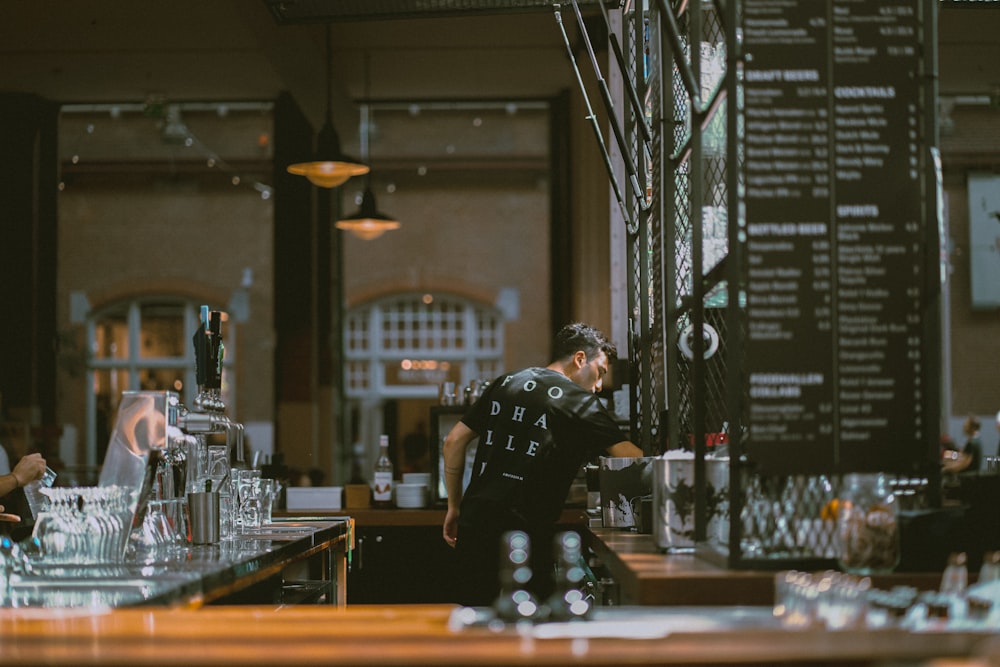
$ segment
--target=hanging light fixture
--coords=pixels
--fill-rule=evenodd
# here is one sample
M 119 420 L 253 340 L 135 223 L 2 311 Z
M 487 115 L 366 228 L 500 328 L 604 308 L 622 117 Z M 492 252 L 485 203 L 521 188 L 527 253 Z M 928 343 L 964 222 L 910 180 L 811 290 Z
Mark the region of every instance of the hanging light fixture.
M 359 209 L 351 215 L 337 221 L 336 228 L 347 231 L 364 240 L 371 240 L 379 237 L 387 231 L 398 229 L 402 225 L 399 221 L 377 210 L 374 194 L 371 185 L 371 173 L 369 170 L 366 186 L 362 196 L 362 201 Z M 366 101 L 362 108 L 361 123 L 362 159 L 367 162 L 369 158 L 370 126 L 370 106 L 368 101 L 370 98 L 368 57 L 366 53 L 365 60 L 365 93 Z
M 310 182 L 319 187 L 328 188 L 337 187 L 353 176 L 361 175 L 369 172 L 369 167 L 359 161 L 345 155 L 341 151 L 339 138 L 332 122 L 331 100 L 332 92 L 331 41 L 331 27 L 327 23 L 326 38 L 327 99 L 326 120 L 318 135 L 316 155 L 314 161 L 291 164 L 286 168 L 289 173 L 305 176 Z
M 371 240 L 379 237 L 387 231 L 399 229 L 402 223 L 389 216 L 376 210 L 375 198 L 369 183 L 364 191 L 360 208 L 353 214 L 336 222 L 336 228 L 350 232 L 364 240 Z

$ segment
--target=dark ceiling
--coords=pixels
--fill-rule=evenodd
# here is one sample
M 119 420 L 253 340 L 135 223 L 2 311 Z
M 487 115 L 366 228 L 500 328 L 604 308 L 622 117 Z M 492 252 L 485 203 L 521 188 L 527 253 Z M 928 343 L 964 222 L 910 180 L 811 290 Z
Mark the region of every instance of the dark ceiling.
M 343 17 L 333 20 L 335 121 L 353 124 L 356 115 L 348 100 L 362 96 L 364 59 L 370 60 L 371 97 L 382 99 L 459 99 L 544 97 L 575 84 L 548 0 L 282 0 L 132 0 L 123 3 L 104 0 L 7 0 L 0 3 L 0 92 L 28 92 L 61 102 L 141 102 L 153 94 L 171 100 L 273 100 L 280 91 L 290 91 L 318 127 L 325 110 L 324 26 L 295 16 L 326 11 Z M 940 5 L 940 90 L 943 95 L 991 95 L 1000 90 L 1000 2 L 951 2 Z M 572 25 L 572 6 L 562 3 L 567 25 Z M 364 13 L 365 20 L 346 20 Z

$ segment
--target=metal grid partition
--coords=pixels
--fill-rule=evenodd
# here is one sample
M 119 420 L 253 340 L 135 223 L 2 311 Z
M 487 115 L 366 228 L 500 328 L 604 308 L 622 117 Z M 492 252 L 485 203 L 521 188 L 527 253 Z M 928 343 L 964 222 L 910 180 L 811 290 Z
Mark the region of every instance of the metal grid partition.
M 656 269 L 660 249 L 655 241 L 659 234 L 662 218 L 655 213 L 659 205 L 659 189 L 654 186 L 659 168 L 659 146 L 652 127 L 658 83 L 656 54 L 649 48 L 649 19 L 642 11 L 625 11 L 623 28 L 627 62 L 633 65 L 623 73 L 627 86 L 641 96 L 641 106 L 625 118 L 628 146 L 638 179 L 630 184 L 631 219 L 636 223 L 629 228 L 627 263 L 630 350 L 631 429 L 637 440 L 644 444 L 647 453 L 658 453 L 662 448 L 659 406 L 664 404 L 665 379 L 663 369 L 665 342 L 660 334 L 663 330 L 662 310 L 659 306 L 662 276 Z
M 632 321 L 635 327 L 631 357 L 635 367 L 639 431 L 646 434 L 655 423 L 665 432 L 664 448 L 695 451 L 695 538 L 701 555 L 736 568 L 822 567 L 833 564 L 836 537 L 830 502 L 838 496 L 844 466 L 819 464 L 788 472 L 766 468 L 747 455 L 750 396 L 746 355 L 748 328 L 745 208 L 743 88 L 743 54 L 734 49 L 746 2 L 674 2 L 655 0 L 644 17 L 649 31 L 627 30 L 624 35 L 649 50 L 647 61 L 653 65 L 644 81 L 653 133 L 649 174 L 653 187 L 648 216 L 640 219 L 646 228 L 630 238 Z M 890 475 L 912 509 L 934 503 L 934 479 L 913 472 Z M 731 457 L 727 489 L 708 484 L 705 459 L 726 446 Z M 924 87 L 920 145 L 933 146 L 933 86 Z M 922 30 L 933 31 L 932 4 L 920 2 Z M 932 327 L 935 287 L 928 283 L 924 307 Z M 931 178 L 924 190 L 925 218 L 933 200 Z M 924 350 L 931 359 L 934 335 Z M 647 392 L 657 410 L 647 411 Z M 663 387 L 665 397 L 656 396 L 655 387 Z M 922 44 L 935 42 L 925 35 Z
M 641 271 L 634 271 L 633 291 L 637 301 L 648 292 L 649 316 L 639 319 L 648 329 L 634 340 L 642 350 L 645 341 L 656 341 L 648 358 L 632 353 L 638 376 L 656 378 L 660 396 L 654 395 L 654 409 L 641 413 L 640 420 L 657 420 L 661 449 L 696 449 L 695 540 L 705 540 L 707 496 L 703 462 L 706 444 L 724 440 L 727 427 L 727 389 L 726 287 L 721 278 L 728 252 L 726 143 L 724 73 L 727 52 L 723 17 L 716 5 L 700 3 L 669 6 L 661 0 L 650 8 L 644 40 L 651 64 L 646 93 L 653 134 L 650 176 L 653 185 L 647 235 L 648 252 L 637 241 L 631 256 L 646 263 L 651 281 L 643 282 Z
M 890 287 L 905 290 L 908 312 L 890 310 L 899 299 L 886 299 L 886 312 L 907 325 L 905 362 L 883 369 L 914 383 L 914 393 L 894 395 L 890 409 L 919 416 L 938 414 L 932 388 L 937 384 L 935 360 L 940 285 L 935 284 L 940 247 L 933 219 L 936 180 L 930 165 L 936 140 L 934 72 L 935 0 L 904 0 L 885 11 L 875 4 L 801 0 L 773 4 L 762 0 L 656 0 L 623 3 L 617 30 L 604 3 L 597 3 L 608 29 L 610 48 L 622 75 L 624 110 L 617 110 L 594 52 L 577 0 L 570 1 L 610 119 L 603 128 L 592 109 L 563 20 L 561 3 L 552 4 L 627 231 L 628 314 L 632 433 L 650 454 L 682 448 L 694 451 L 695 540 L 700 554 L 738 568 L 808 568 L 829 564 L 835 553 L 835 525 L 832 514 L 842 472 L 877 470 L 894 474 L 896 488 L 907 493 L 911 507 L 933 501 L 935 435 L 917 425 L 906 444 L 889 443 L 879 452 L 851 446 L 852 440 L 886 438 L 883 431 L 862 432 L 858 427 L 881 419 L 834 418 L 841 399 L 836 379 L 851 366 L 837 366 L 835 337 L 816 356 L 830 355 L 818 373 L 802 372 L 802 378 L 820 378 L 824 393 L 792 407 L 823 414 L 801 419 L 778 414 L 776 430 L 793 425 L 798 430 L 785 440 L 774 438 L 752 418 L 757 403 L 749 390 L 754 369 L 766 378 L 772 367 L 747 353 L 749 348 L 774 354 L 754 339 L 751 325 L 788 326 L 808 345 L 813 320 L 825 317 L 826 332 L 839 325 L 830 266 L 838 259 L 836 229 L 842 217 L 874 214 L 877 226 L 891 229 L 887 239 L 925 281 L 900 280 Z M 849 24 L 855 8 L 860 18 L 850 27 L 875 46 L 895 39 L 884 53 L 899 86 L 914 100 L 901 110 L 912 119 L 908 129 L 889 105 L 869 104 L 878 113 L 875 128 L 899 123 L 905 134 L 869 133 L 882 143 L 841 145 L 852 133 L 838 133 L 828 113 L 844 113 L 847 123 L 858 123 L 857 111 L 842 96 L 892 99 L 896 94 L 856 64 L 874 50 L 846 51 L 841 70 L 845 83 L 833 86 L 834 23 Z M 790 267 L 821 278 L 803 285 L 799 305 L 813 310 L 788 312 L 787 321 L 768 320 L 764 309 L 751 313 L 748 238 L 752 235 L 787 234 L 816 252 Z M 783 172 L 770 194 L 754 196 L 748 174 L 745 72 L 756 67 L 743 51 L 750 39 L 776 64 L 754 74 L 779 83 L 754 90 L 761 115 L 770 114 L 770 102 L 783 96 L 818 99 L 782 110 L 811 122 L 758 130 L 758 139 L 798 145 L 799 153 L 767 152 L 763 169 Z M 859 197 L 880 196 L 851 187 L 867 161 L 834 159 L 832 155 L 875 150 L 909 152 L 892 172 L 905 193 L 919 199 L 902 220 L 887 214 L 883 223 Z M 777 11 L 796 23 L 793 30 L 771 17 L 743 24 L 749 7 L 763 15 Z M 614 165 L 605 144 L 605 133 L 616 141 L 624 164 Z M 790 211 L 791 234 L 766 216 Z M 804 391 L 801 385 L 773 379 L 777 391 Z M 728 453 L 725 479 L 715 476 L 722 453 Z M 750 230 L 748 208 L 755 207 L 761 229 Z M 815 59 L 805 68 L 790 60 L 807 55 Z M 807 197 L 785 183 L 813 187 Z M 838 198 L 830 190 L 836 178 L 844 181 Z M 847 245 L 855 259 L 865 250 Z M 712 459 L 713 479 L 709 484 L 707 461 Z M 622 188 L 618 166 L 627 172 Z
M 658 85 L 656 55 L 649 47 L 647 14 L 633 3 L 626 3 L 615 19 L 621 18 L 621 24 L 615 24 L 604 3 L 597 3 L 606 28 L 612 59 L 608 67 L 616 67 L 621 77 L 623 100 L 616 100 L 605 79 L 605 75 L 594 51 L 578 0 L 570 0 L 565 9 L 574 16 L 595 75 L 607 116 L 607 124 L 602 126 L 593 108 L 577 62 L 577 54 L 564 24 L 562 3 L 553 3 L 554 15 L 585 102 L 593 131 L 603 155 L 616 202 L 627 232 L 627 251 L 626 255 L 631 421 L 632 438 L 643 444 L 647 452 L 656 453 L 661 446 L 660 407 L 664 404 L 665 378 L 663 371 L 666 348 L 660 303 L 662 274 L 657 272 L 657 256 L 661 251 L 656 242 L 662 217 L 653 213 L 659 202 L 655 179 L 661 162 L 650 122 L 657 104 L 653 98 Z M 620 175 L 604 140 L 607 132 L 616 143 L 626 178 L 624 186 L 620 183 Z

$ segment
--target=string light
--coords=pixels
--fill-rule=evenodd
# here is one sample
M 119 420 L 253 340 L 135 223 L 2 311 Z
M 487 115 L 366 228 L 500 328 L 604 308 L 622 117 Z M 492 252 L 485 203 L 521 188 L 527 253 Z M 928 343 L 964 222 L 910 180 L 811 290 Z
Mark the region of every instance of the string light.
M 65 105 L 62 110 L 64 114 L 106 112 L 111 122 L 119 122 L 129 112 L 138 112 L 151 117 L 163 117 L 168 125 L 161 128 L 161 134 L 166 142 L 183 146 L 182 150 L 195 150 L 204 157 L 206 167 L 226 174 L 233 186 L 252 187 L 260 196 L 262 200 L 269 200 L 273 194 L 273 187 L 256 179 L 247 179 L 196 136 L 180 118 L 180 111 L 193 107 L 200 111 L 213 109 L 219 118 L 228 118 L 235 107 L 245 106 L 270 109 L 270 105 L 250 103 L 246 105 L 223 103 L 211 105 L 195 105 L 168 104 L 162 96 L 152 96 L 143 104 L 77 105 Z M 86 164 L 86 147 L 82 144 L 101 132 L 100 122 L 89 122 L 83 128 L 83 135 L 75 140 L 75 145 L 68 160 L 74 165 Z M 254 138 L 254 145 L 259 149 L 268 149 L 270 142 L 268 132 L 258 132 Z M 61 180 L 58 187 L 61 192 L 66 190 L 66 182 Z

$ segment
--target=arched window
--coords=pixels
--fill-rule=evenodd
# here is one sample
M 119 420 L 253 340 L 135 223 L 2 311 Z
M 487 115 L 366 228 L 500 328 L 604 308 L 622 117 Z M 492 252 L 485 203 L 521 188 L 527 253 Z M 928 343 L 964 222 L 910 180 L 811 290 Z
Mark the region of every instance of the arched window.
M 192 338 L 199 325 L 198 316 L 201 303 L 169 296 L 158 296 L 117 302 L 90 315 L 87 322 L 88 363 L 87 410 L 87 465 L 101 465 L 111 435 L 122 392 L 130 390 L 171 390 L 177 392 L 186 404 L 191 405 L 197 391 L 195 358 Z M 223 384 L 223 398 L 227 405 L 233 405 L 231 369 L 235 347 L 233 327 L 223 327 L 225 346 Z
M 472 380 L 492 379 L 502 371 L 504 346 L 502 314 L 498 309 L 454 295 L 403 293 L 384 298 L 351 310 L 345 317 L 345 392 L 348 399 L 431 398 L 437 396 L 441 383 L 452 380 L 458 386 L 464 386 Z

